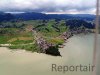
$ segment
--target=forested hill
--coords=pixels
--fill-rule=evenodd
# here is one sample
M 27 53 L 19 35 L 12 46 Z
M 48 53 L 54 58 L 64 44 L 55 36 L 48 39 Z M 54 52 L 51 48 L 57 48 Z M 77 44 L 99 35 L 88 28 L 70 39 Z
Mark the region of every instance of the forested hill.
M 9 21 L 15 19 L 15 16 L 9 13 L 6 13 L 0 12 L 0 22 L 5 21 Z
M 85 14 L 73 14 L 75 15 L 71 14 L 45 14 L 41 13 L 29 12 L 17 14 L 6 13 L 0 12 L 0 22 L 3 21 L 17 20 L 20 20 L 18 19 L 23 20 L 36 20 L 43 19 L 41 20 L 45 19 L 43 20 L 54 19 L 58 20 L 65 19 L 63 20 L 70 19 L 79 19 L 83 20 L 92 21 L 95 19 L 95 15 Z

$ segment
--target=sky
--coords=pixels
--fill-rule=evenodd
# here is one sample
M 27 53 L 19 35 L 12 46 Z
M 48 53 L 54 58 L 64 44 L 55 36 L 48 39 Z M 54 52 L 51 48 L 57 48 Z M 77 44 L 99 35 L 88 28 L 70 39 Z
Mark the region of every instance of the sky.
M 95 14 L 95 8 L 96 0 L 0 0 L 0 11 L 7 12 L 38 12 L 50 14 L 57 14 L 55 13 L 62 14 Z

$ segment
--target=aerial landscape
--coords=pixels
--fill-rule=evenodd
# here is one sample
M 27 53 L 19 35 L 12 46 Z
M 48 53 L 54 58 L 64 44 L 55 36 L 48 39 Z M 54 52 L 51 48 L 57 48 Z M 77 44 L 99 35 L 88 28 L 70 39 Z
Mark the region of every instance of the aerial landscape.
M 63 72 L 63 70 L 57 71 L 58 70 L 53 71 L 52 66 L 52 64 L 63 65 L 70 65 L 84 65 L 82 66 L 92 65 L 93 58 L 93 51 L 95 31 L 95 20 L 96 16 L 95 11 L 96 11 L 95 4 L 96 0 L 91 0 L 90 4 L 89 1 L 85 0 L 76 0 L 79 2 L 77 3 L 73 2 L 75 1 L 61 0 L 57 1 L 49 0 L 31 0 L 27 1 L 21 0 L 8 0 L 10 1 L 5 0 L 1 0 L 0 3 L 0 62 L 0 75 L 65 75 L 63 74 L 72 75 L 90 75 L 93 73 L 88 71 L 83 72 L 79 71 L 75 72 L 71 71 L 72 72 L 66 72 L 68 71 Z M 99 40 L 100 38 L 100 34 L 98 34 Z M 72 7 L 70 3 L 74 5 Z M 5 6 L 9 4 L 12 4 L 8 6 Z M 100 42 L 97 43 L 100 44 Z M 85 4 L 86 6 L 83 5 Z M 100 31 L 100 26 L 99 29 Z
M 0 18 L 1 19 L 0 28 L 0 35 L 3 35 L 1 36 L 0 37 L 0 42 L 1 46 L 7 46 L 12 49 L 23 49 L 34 52 L 37 52 L 49 54 L 57 56 L 60 55 L 58 48 L 63 47 L 63 43 L 69 38 L 75 35 L 83 33 L 85 35 L 90 33 L 94 33 L 94 27 L 95 29 L 94 22 L 95 15 L 82 14 L 73 15 L 69 14 L 68 15 L 64 14 L 57 15 L 57 14 L 50 15 L 50 14 L 48 15 L 40 13 L 29 12 L 27 13 L 16 14 L 4 13 L 2 11 L 0 16 L 4 16 Z M 81 15 L 84 16 L 86 16 L 86 17 L 81 17 Z M 87 15 L 89 16 L 88 18 Z

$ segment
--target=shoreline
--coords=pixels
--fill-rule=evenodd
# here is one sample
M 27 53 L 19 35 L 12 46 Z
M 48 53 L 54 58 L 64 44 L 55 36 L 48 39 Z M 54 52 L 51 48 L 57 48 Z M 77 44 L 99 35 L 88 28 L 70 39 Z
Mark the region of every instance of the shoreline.
M 3 69 L 1 73 L 0 73 L 1 75 L 5 73 L 5 75 L 7 74 L 9 75 L 18 75 L 19 72 L 21 74 L 19 75 L 23 75 L 22 71 L 23 73 L 24 71 L 24 75 L 31 74 L 29 75 L 33 75 L 33 73 L 37 73 L 35 74 L 40 75 L 40 73 L 44 75 L 49 75 L 47 74 L 51 75 L 54 74 L 54 75 L 58 74 L 59 75 L 63 75 L 63 73 L 62 72 L 58 73 L 60 72 L 51 72 L 51 65 L 53 64 L 57 64 L 58 67 L 59 65 L 64 66 L 76 65 L 83 64 L 81 65 L 87 64 L 85 65 L 91 64 L 92 58 L 91 59 L 92 55 L 92 52 L 93 38 L 94 35 L 89 35 L 89 38 L 87 34 L 84 38 L 84 34 L 82 37 L 78 36 L 74 36 L 70 38 L 66 44 L 67 45 L 63 48 L 59 49 L 60 53 L 61 53 L 62 57 L 57 56 L 57 57 L 49 55 L 42 53 L 35 53 L 37 52 L 32 53 L 31 51 L 22 50 L 20 49 L 16 50 L 12 50 L 7 48 L 0 48 L 0 55 L 1 55 L 0 59 L 2 64 L 1 65 L 1 69 Z M 71 75 L 77 73 L 75 72 L 71 72 L 71 74 L 69 74 L 70 71 L 66 72 L 65 74 Z M 76 72 L 80 75 L 83 73 L 86 75 L 90 75 L 87 73 L 87 74 L 83 72 Z M 5 70 L 9 71 L 10 73 L 5 72 Z M 15 73 L 16 69 L 18 73 L 16 74 L 15 74 L 16 72 Z M 13 66 L 9 67 L 9 66 L 13 64 Z M 42 72 L 47 71 L 44 73 Z M 87 56 L 91 55 L 90 56 L 90 57 Z M 4 69 L 2 68 L 3 66 L 4 68 Z M 90 37 L 90 41 L 89 39 Z M 85 46 L 85 50 L 84 48 Z M 81 54 L 81 58 L 80 56 Z M 23 69 L 24 68 L 26 69 Z
M 82 33 L 80 34 L 74 35 L 65 40 L 63 44 L 62 45 L 58 45 L 58 50 L 60 54 L 60 51 L 59 50 L 65 47 L 65 43 L 68 43 L 68 40 L 74 36 L 81 35 L 82 34 L 84 36 L 84 35 L 88 35 L 88 34 L 83 34 Z M 12 46 L 12 44 L 0 44 L 0 47 L 6 47 L 10 49 L 9 47 L 10 46 Z M 11 49 L 12 50 L 16 50 L 21 48 L 16 48 L 18 49 Z M 48 54 L 46 55 L 50 55 L 54 56 L 56 55 Z M 20 50 L 24 50 L 26 51 L 28 50 L 22 49 Z M 35 52 L 38 53 L 43 53 L 41 52 Z M 93 33 L 89 33 L 89 35 L 92 34 Z M 46 54 L 45 52 L 44 54 Z M 32 52 L 32 51 L 31 50 L 31 52 Z

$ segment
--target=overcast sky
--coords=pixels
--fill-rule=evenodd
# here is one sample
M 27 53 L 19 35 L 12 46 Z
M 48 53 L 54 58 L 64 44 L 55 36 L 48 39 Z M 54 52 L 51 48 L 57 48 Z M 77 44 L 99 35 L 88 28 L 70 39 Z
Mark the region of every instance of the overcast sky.
M 37 12 L 52 13 L 61 13 L 76 14 L 94 14 L 95 12 L 95 8 L 96 0 L 0 0 L 0 11 L 9 12 L 27 12 L 25 11 L 30 12 Z

